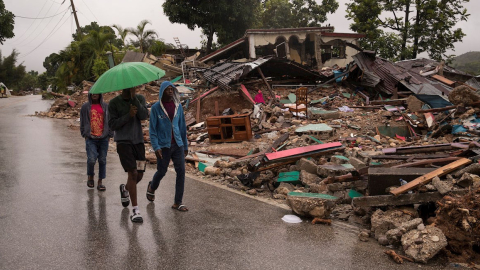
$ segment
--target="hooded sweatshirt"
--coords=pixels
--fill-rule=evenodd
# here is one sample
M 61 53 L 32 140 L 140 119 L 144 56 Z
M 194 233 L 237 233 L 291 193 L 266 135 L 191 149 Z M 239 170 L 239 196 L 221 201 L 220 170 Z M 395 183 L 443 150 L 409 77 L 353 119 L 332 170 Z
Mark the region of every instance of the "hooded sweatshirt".
M 151 108 L 150 117 L 150 123 L 149 130 L 152 147 L 155 151 L 164 148 L 169 148 L 174 140 L 179 147 L 183 146 L 186 152 L 188 149 L 187 130 L 183 108 L 180 103 L 180 97 L 179 92 L 171 82 L 167 81 L 161 84 L 159 94 L 159 101 L 154 104 Z M 175 112 L 172 120 L 170 120 L 169 116 L 161 101 L 164 91 L 168 86 L 172 86 L 174 90 L 173 100 L 175 104 Z M 171 138 L 173 133 L 173 139 Z
M 86 138 L 95 139 L 103 139 L 107 137 L 112 137 L 113 133 L 109 128 L 107 123 L 108 119 L 108 104 L 103 101 L 103 95 L 100 94 L 99 105 L 101 105 L 103 112 L 103 131 L 100 137 L 96 137 L 92 136 L 91 131 L 91 110 L 93 103 L 92 98 L 92 94 L 88 94 L 88 102 L 84 103 L 81 108 L 80 115 L 80 130 L 82 137 Z
M 120 95 L 110 100 L 109 107 L 109 115 L 108 124 L 111 130 L 115 131 L 114 137 L 114 141 L 118 143 L 128 143 L 135 144 L 144 143 L 142 126 L 141 121 L 148 119 L 148 108 L 147 110 L 145 99 L 142 95 L 137 94 L 133 99 L 126 100 Z M 137 107 L 137 113 L 134 117 L 130 116 L 130 106 L 132 105 Z

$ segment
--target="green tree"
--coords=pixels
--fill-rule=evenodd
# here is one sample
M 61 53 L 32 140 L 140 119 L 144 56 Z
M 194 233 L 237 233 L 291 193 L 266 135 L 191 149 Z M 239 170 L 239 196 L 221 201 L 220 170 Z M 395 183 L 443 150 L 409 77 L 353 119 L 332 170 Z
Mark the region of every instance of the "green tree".
M 118 33 L 118 37 L 119 35 L 121 42 L 122 40 L 122 48 L 126 47 L 125 46 L 125 40 L 129 32 L 127 29 L 125 29 L 121 26 L 117 24 L 112 25 L 112 27 L 116 29 Z
M 18 89 L 20 90 L 24 90 L 29 91 L 27 90 L 32 90 L 35 88 L 39 87 L 38 78 L 38 72 L 32 70 L 32 71 L 26 73 L 24 77 L 22 79 L 18 84 Z
M 14 36 L 14 21 L 15 17 L 13 13 L 5 9 L 4 1 L 0 0 L 0 44 L 4 45 L 3 44 L 3 42 L 7 39 L 13 38 Z
M 401 59 L 417 58 L 418 53 L 427 52 L 430 58 L 438 60 L 445 59 L 447 50 L 454 49 L 454 43 L 461 41 L 465 35 L 461 28 L 454 29 L 455 25 L 460 21 L 467 21 L 469 15 L 463 5 L 470 0 L 352 0 L 352 3 L 347 4 L 348 13 L 346 17 L 354 22 L 349 27 L 354 31 L 367 34 L 366 40 L 363 44 L 375 44 L 374 40 L 380 38 L 385 42 L 392 41 L 397 44 L 399 38 L 401 46 L 399 54 Z M 392 39 L 393 36 L 386 36 L 382 29 L 396 34 L 398 38 Z M 367 47 L 367 49 L 379 50 L 379 47 Z
M 46 90 L 50 81 L 48 76 L 46 72 L 41 73 L 43 74 L 38 75 L 38 83 L 39 87 L 43 90 Z
M 126 30 L 137 37 L 139 43 L 140 51 L 145 54 L 148 45 L 146 41 L 150 39 L 155 36 L 155 37 L 159 35 L 153 30 L 146 30 L 145 28 L 147 24 L 151 24 L 150 21 L 146 20 L 142 20 L 137 26 L 136 28 L 127 28 Z
M 171 0 L 166 0 L 162 5 L 165 15 L 169 18 L 170 22 L 184 24 L 190 29 L 201 28 L 203 33 L 207 36 L 207 40 L 206 49 L 208 54 L 211 50 L 214 34 L 217 34 L 218 42 L 223 45 L 235 40 L 243 36 L 246 30 L 256 23 L 260 10 L 261 0 L 239 0 L 235 1 L 223 0 L 209 1 L 187 0 L 183 1 Z
M 317 2 L 313 0 L 266 0 L 263 5 L 263 9 L 261 17 L 262 28 L 287 28 L 310 27 L 320 26 L 320 24 L 326 21 L 328 13 L 334 13 L 338 8 L 338 2 L 335 0 L 322 0 L 322 4 L 317 4 Z
M 99 80 L 97 79 L 105 72 L 109 69 L 107 64 L 105 60 L 101 58 L 96 58 L 94 62 L 94 64 L 92 68 L 92 71 L 95 76 L 95 80 Z
M 25 68 L 22 64 L 16 65 L 19 53 L 14 49 L 11 54 L 7 57 L 3 57 L 0 50 L 0 82 L 2 82 L 11 89 L 18 91 L 20 82 L 26 74 Z

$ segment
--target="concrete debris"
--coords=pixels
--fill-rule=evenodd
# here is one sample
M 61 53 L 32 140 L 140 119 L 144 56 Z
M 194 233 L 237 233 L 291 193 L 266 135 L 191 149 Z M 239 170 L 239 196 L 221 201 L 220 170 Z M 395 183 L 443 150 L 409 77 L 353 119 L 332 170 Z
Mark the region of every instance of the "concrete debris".
M 424 230 L 420 231 L 415 229 L 408 232 L 402 236 L 401 241 L 405 254 L 412 258 L 417 262 L 426 263 L 445 247 L 447 246 L 447 239 L 441 229 L 431 226 L 427 226 Z
M 404 223 L 408 221 L 412 220 L 412 216 L 402 211 L 398 210 L 393 210 L 383 211 L 378 208 L 373 214 L 371 218 L 371 230 L 374 236 L 377 240 L 382 236 L 386 238 L 386 233 L 390 230 L 400 227 Z M 388 239 L 387 242 L 388 244 Z
M 480 260 L 473 250 L 473 245 L 480 246 L 480 240 L 476 238 L 470 242 L 468 232 L 479 236 L 476 193 L 468 195 L 475 203 L 467 203 L 466 193 L 480 189 L 480 95 L 464 84 L 466 80 L 477 79 L 443 65 L 443 76 L 438 75 L 440 63 L 425 59 L 407 60 L 393 63 L 368 51 L 345 55 L 350 62 L 347 67 L 333 66 L 334 58 L 315 62 L 295 51 L 298 59 L 290 59 L 288 63 L 275 57 L 257 58 L 254 51 L 248 56 L 254 60 L 222 59 L 226 55 L 234 57 L 248 48 L 248 42 L 241 41 L 237 46 L 228 47 L 206 56 L 193 55 L 201 60 L 176 63 L 174 55 L 168 55 L 168 61 L 156 61 L 163 58 L 148 56 L 148 62 L 168 70 L 166 78 L 143 85 L 137 92 L 145 97 L 148 109 L 158 100 L 158 87 L 162 80 L 172 80 L 181 91 L 181 100 L 185 113 L 189 154 L 185 159 L 187 172 L 245 193 L 286 204 L 298 215 L 317 218 L 313 223 L 330 224 L 339 220 L 357 224 L 364 229 L 359 235 L 360 241 L 368 241 L 370 235 L 383 245 L 398 244 L 401 239 L 407 255 L 420 262 L 426 262 L 445 244 L 444 237 L 431 226 L 425 227 L 417 217 L 420 212 L 428 225 L 434 223 L 446 236 L 450 258 L 459 253 L 471 261 Z M 82 85 L 67 95 L 52 92 L 45 94 L 45 98 L 56 98 L 47 112 L 35 112 L 37 116 L 68 120 L 68 128 L 79 129 L 79 112 L 93 83 L 84 81 Z M 147 160 L 151 165 L 157 162 L 149 137 L 149 120 L 142 122 Z M 297 88 L 307 87 L 306 112 L 297 113 Z M 105 93 L 102 98 L 107 102 L 122 92 Z M 416 205 L 418 211 L 407 211 L 401 208 L 407 205 Z M 308 45 L 309 55 L 315 57 L 315 46 Z M 389 254 L 393 258 L 402 258 L 400 254 L 394 252 Z M 436 202 L 438 209 L 436 219 L 433 206 Z M 272 44 L 263 44 L 267 52 Z M 293 57 L 291 52 L 283 57 Z M 222 53 L 227 50 L 234 50 L 227 54 Z
M 318 194 L 320 196 L 303 196 L 301 193 L 300 195 L 294 192 L 288 194 L 286 202 L 291 207 L 293 212 L 299 216 L 320 218 L 324 219 L 329 217 L 332 211 L 336 204 L 335 202 L 337 198 L 328 195 Z

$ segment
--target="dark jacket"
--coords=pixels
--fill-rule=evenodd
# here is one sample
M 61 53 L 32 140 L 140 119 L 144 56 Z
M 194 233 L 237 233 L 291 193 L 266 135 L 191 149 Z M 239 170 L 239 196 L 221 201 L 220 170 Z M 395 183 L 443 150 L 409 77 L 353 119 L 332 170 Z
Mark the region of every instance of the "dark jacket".
M 110 100 L 108 109 L 109 111 L 109 117 L 108 122 L 110 129 L 114 131 L 114 140 L 118 143 L 129 143 L 138 144 L 144 142 L 141 121 L 148 119 L 148 110 L 146 106 L 145 98 L 141 95 L 137 94 L 134 99 L 126 100 L 123 99 L 122 94 Z M 137 114 L 133 117 L 130 116 L 130 105 L 133 105 L 137 107 Z
M 180 102 L 179 92 L 171 82 L 166 81 L 161 84 L 159 95 L 159 101 L 154 104 L 151 109 L 149 132 L 152 147 L 155 151 L 162 148 L 170 148 L 172 140 L 172 129 L 175 141 L 179 147 L 183 146 L 186 152 L 188 149 L 187 130 L 183 108 Z M 172 86 L 174 89 L 174 94 L 175 112 L 172 122 L 170 119 L 161 101 L 164 91 L 168 86 Z
M 99 137 L 92 137 L 91 134 L 90 118 L 91 114 L 91 107 L 92 103 L 91 94 L 88 94 L 88 102 L 84 103 L 81 108 L 80 115 L 80 128 L 81 136 L 85 138 L 98 139 L 102 139 L 108 137 L 113 137 L 113 132 L 109 129 L 108 122 L 108 104 L 103 101 L 103 95 L 100 94 L 99 102 L 103 110 L 104 122 L 103 134 Z

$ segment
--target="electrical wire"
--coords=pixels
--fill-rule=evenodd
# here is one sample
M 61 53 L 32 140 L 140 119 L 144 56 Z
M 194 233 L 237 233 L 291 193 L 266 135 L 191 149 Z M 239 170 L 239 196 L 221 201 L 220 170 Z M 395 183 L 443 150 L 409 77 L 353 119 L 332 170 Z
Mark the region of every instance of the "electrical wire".
M 31 30 L 30 29 L 35 22 L 36 21 L 32 21 L 32 22 L 25 32 L 24 32 L 14 40 L 12 40 L 14 43 L 22 37 L 23 37 L 24 34 L 27 34 L 25 33 L 29 31 L 27 30 Z M 45 6 L 47 2 L 46 0 L 40 11 L 37 15 L 37 18 L 43 10 L 43 9 Z
M 27 40 L 23 40 L 25 41 L 20 43 L 22 44 L 16 45 L 20 47 L 25 46 L 36 40 L 47 28 L 51 23 L 53 19 L 54 18 L 50 18 L 50 19 L 45 27 L 40 31 L 36 32 L 37 34 L 29 41 Z M 68 7 L 67 9 L 62 17 L 57 24 L 59 23 L 68 11 Z M 59 7 L 55 13 L 57 13 L 60 8 L 60 5 Z M 70 9 L 70 6 L 69 7 Z
M 19 57 L 19 60 L 24 58 L 32 53 L 36 50 L 42 45 L 61 28 L 70 17 L 72 14 L 64 21 L 63 22 L 57 29 L 55 29 L 59 24 L 67 12 L 65 12 L 61 19 L 57 24 L 42 42 L 32 50 L 24 55 Z
M 81 0 L 85 5 L 90 12 L 94 17 L 98 23 L 100 23 L 98 19 L 95 15 L 91 10 L 87 4 L 82 0 Z
M 40 22 L 36 24 L 36 26 L 31 33 L 21 40 L 16 43 L 16 46 L 23 46 L 29 43 L 28 41 L 31 36 L 35 34 L 33 33 L 37 33 L 37 34 L 34 39 L 30 40 L 32 41 L 38 36 L 38 32 L 37 30 L 41 24 Z M 41 32 L 48 26 L 53 19 L 54 18 L 50 18 L 47 24 L 43 30 Z M 52 3 L 52 4 L 45 14 L 46 15 L 47 15 L 53 6 L 54 3 Z M 59 6 L 55 12 L 55 14 L 60 10 L 61 6 Z M 34 22 L 36 21 L 35 19 Z
M 40 19 L 45 19 L 52 18 L 61 14 L 67 10 L 68 10 L 69 6 L 67 9 L 60 12 L 54 15 L 46 17 L 40 18 L 36 17 L 38 18 L 27 17 L 15 15 L 15 18 L 32 19 L 35 19 L 33 20 Z

